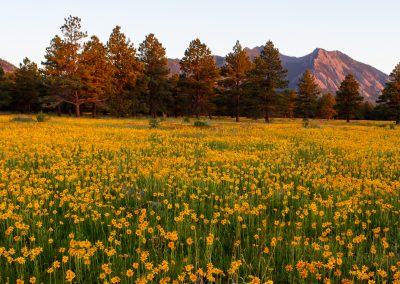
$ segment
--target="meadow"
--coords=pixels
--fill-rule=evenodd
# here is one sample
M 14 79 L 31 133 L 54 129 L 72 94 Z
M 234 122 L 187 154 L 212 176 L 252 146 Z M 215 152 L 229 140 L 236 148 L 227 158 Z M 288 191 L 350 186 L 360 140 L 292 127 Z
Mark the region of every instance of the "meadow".
M 275 120 L 270 124 L 247 120 L 238 124 L 227 119 L 210 121 L 207 127 L 196 127 L 180 119 L 168 119 L 152 130 L 147 119 L 89 119 L 53 118 L 46 122 L 10 122 L 11 116 L 3 115 L 0 119 L 0 283 L 386 283 L 400 283 L 400 180 L 400 129 L 389 126 L 390 122 L 369 122 L 313 121 L 311 127 L 303 128 L 301 120 Z

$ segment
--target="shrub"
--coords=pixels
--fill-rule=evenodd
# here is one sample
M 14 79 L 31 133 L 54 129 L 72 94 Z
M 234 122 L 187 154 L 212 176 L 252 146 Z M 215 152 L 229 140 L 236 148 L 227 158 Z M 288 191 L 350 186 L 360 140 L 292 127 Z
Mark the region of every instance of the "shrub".
M 183 122 L 186 123 L 190 123 L 190 118 L 187 116 L 186 115 L 183 119 Z
M 40 112 L 36 114 L 36 118 L 37 122 L 44 122 L 48 120 L 49 119 L 48 116 L 41 111 Z
M 302 123 L 302 124 L 304 128 L 308 128 L 310 126 L 310 122 L 308 118 L 303 118 Z
M 150 128 L 157 128 L 159 125 L 159 120 L 156 118 L 150 118 L 149 120 L 149 124 Z
M 197 127 L 204 127 L 208 126 L 208 123 L 206 121 L 202 121 L 198 120 L 194 122 L 194 126 Z
M 314 129 L 315 128 L 321 128 L 321 126 L 317 123 L 316 122 L 311 120 L 307 118 L 304 118 L 302 124 L 304 128 Z

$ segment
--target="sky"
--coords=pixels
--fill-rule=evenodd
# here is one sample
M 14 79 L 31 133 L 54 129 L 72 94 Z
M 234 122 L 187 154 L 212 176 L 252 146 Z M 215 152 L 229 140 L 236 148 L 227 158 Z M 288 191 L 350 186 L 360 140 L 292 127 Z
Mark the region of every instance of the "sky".
M 139 1 L 133 0 L 69 0 L 65 1 L 49 0 L 0 0 L 0 57 L 18 66 L 25 56 L 39 64 L 44 60 L 45 49 L 56 34 L 60 34 L 60 28 L 69 15 L 81 17 L 83 29 L 89 35 L 96 35 L 105 43 L 114 27 L 118 24 L 137 48 L 147 34 L 154 33 L 166 49 L 169 58 L 181 58 L 192 39 L 198 38 L 208 46 L 214 54 L 223 56 L 230 52 L 237 39 L 245 47 L 256 47 L 264 44 L 271 39 L 282 54 L 299 57 L 310 53 L 316 48 L 323 48 L 327 50 L 340 50 L 354 59 L 373 66 L 388 74 L 400 61 L 400 0 L 394 0 L 271 0 L 143 0 Z

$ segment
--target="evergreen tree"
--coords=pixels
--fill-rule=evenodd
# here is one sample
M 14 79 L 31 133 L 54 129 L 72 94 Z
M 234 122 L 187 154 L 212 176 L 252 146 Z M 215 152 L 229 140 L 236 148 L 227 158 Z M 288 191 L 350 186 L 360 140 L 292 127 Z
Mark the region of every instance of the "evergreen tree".
M 112 92 L 108 102 L 112 113 L 121 116 L 131 114 L 136 114 L 139 108 L 137 81 L 142 74 L 143 70 L 143 64 L 138 59 L 136 55 L 136 50 L 130 40 L 126 38 L 125 34 L 121 32 L 121 26 L 116 26 L 113 30 L 107 43 L 108 56 L 112 66 Z
M 144 66 L 144 74 L 143 79 L 145 83 L 144 94 L 146 97 L 146 103 L 149 109 L 149 113 L 152 117 L 156 117 L 157 112 L 161 111 L 165 112 L 167 111 L 165 107 L 169 95 L 168 88 L 168 79 L 169 71 L 167 63 L 167 59 L 165 49 L 155 36 L 150 33 L 140 45 L 139 50 L 139 58 Z
M 376 102 L 383 106 L 389 117 L 394 117 L 396 124 L 400 124 L 400 62 L 394 69 L 390 75 L 390 80 L 386 84 L 382 94 Z
M 174 74 L 168 79 L 169 89 L 170 94 L 168 97 L 167 104 L 168 114 L 174 117 L 178 117 L 180 115 L 184 114 L 185 107 L 186 105 L 181 96 L 182 95 L 180 82 L 180 77 L 178 74 Z
M 310 70 L 307 69 L 304 73 L 299 82 L 298 87 L 298 94 L 296 100 L 296 109 L 299 115 L 303 117 L 303 118 L 307 118 L 314 117 L 316 113 L 318 95 L 320 94 L 320 90 L 318 84 L 317 84 L 313 75 Z
M 37 64 L 31 61 L 26 57 L 15 72 L 15 81 L 13 90 L 12 95 L 12 104 L 14 108 L 20 111 L 24 111 L 31 112 L 33 106 L 38 105 L 40 96 L 43 88 L 42 78 L 39 72 Z
M 296 103 L 297 94 L 295 90 L 286 90 L 283 97 L 284 101 L 283 105 L 284 113 L 283 111 L 284 116 L 292 119 L 295 117 Z
M 0 109 L 4 109 L 8 107 L 11 101 L 10 90 L 10 82 L 5 73 L 2 67 L 0 65 Z
M 252 72 L 252 84 L 258 99 L 258 102 L 262 104 L 264 114 L 265 122 L 269 122 L 270 113 L 276 104 L 278 97 L 278 91 L 288 87 L 288 81 L 286 80 L 287 74 L 287 70 L 283 68 L 279 51 L 274 45 L 272 41 L 268 41 L 262 50 L 260 55 L 254 59 L 255 66 Z
M 197 118 L 203 113 L 210 114 L 211 111 L 210 98 L 214 91 L 219 74 L 219 71 L 208 47 L 198 39 L 191 42 L 184 56 L 180 62 L 183 84 L 186 93 L 190 97 L 192 104 L 192 109 Z
M 364 102 L 360 104 L 359 108 L 357 109 L 355 113 L 355 117 L 358 119 L 365 120 L 371 119 L 373 117 L 374 113 L 374 106 L 371 102 L 367 101 L 364 101 Z
M 103 103 L 107 98 L 107 96 L 111 91 L 112 67 L 107 56 L 107 49 L 96 36 L 92 36 L 90 40 L 84 44 L 84 48 L 79 57 L 79 65 L 78 72 L 81 78 L 82 86 L 82 92 L 87 99 L 87 102 L 92 104 L 92 116 L 97 117 L 97 109 L 98 105 Z
M 326 119 L 332 119 L 335 117 L 336 113 L 335 107 L 336 101 L 334 96 L 330 93 L 326 93 L 319 98 L 317 103 L 318 107 L 317 115 L 319 118 Z
M 223 69 L 223 74 L 224 78 L 222 84 L 223 84 L 225 93 L 228 95 L 231 101 L 234 100 L 234 110 L 236 122 L 239 122 L 240 111 L 241 99 L 244 93 L 245 85 L 247 83 L 248 79 L 249 72 L 252 67 L 252 63 L 250 59 L 247 55 L 238 41 L 237 41 L 234 47 L 232 52 L 227 55 L 225 59 L 226 61 L 225 65 Z
M 81 18 L 70 16 L 65 20 L 65 24 L 60 28 L 64 38 L 56 36 L 52 39 L 50 47 L 47 48 L 45 57 L 46 61 L 41 63 L 44 65 L 44 73 L 48 82 L 53 90 L 53 96 L 57 105 L 63 102 L 71 104 L 75 107 L 75 113 L 76 117 L 81 117 L 80 106 L 88 101 L 84 94 L 81 91 L 83 86 L 79 72 L 79 55 L 83 46 L 82 41 L 87 36 L 86 32 L 81 32 Z
M 348 74 L 342 82 L 336 96 L 336 107 L 339 116 L 345 117 L 347 122 L 350 122 L 351 117 L 359 107 L 364 98 L 360 95 L 359 88 L 359 83 L 357 82 L 352 74 Z

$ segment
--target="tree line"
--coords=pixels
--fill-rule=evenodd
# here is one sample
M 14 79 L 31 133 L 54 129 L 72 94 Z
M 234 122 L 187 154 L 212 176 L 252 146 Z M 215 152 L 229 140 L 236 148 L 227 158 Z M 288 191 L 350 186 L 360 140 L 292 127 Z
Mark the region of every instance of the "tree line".
M 42 69 L 25 57 L 16 72 L 6 74 L 0 67 L 0 110 L 30 112 L 42 110 L 73 114 L 79 118 L 83 111 L 90 111 L 94 118 L 100 113 L 118 116 L 130 116 L 145 115 L 156 117 L 161 115 L 174 116 L 233 116 L 238 122 L 241 117 L 264 118 L 265 122 L 269 122 L 271 116 L 281 117 L 322 118 L 326 119 L 343 118 L 348 121 L 352 118 L 365 119 L 395 119 L 398 125 L 400 118 L 400 64 L 396 66 L 375 105 L 364 100 L 359 91 L 359 84 L 350 73 L 346 76 L 336 94 L 322 94 L 311 71 L 307 69 L 300 79 L 297 90 L 288 89 L 287 71 L 282 65 L 279 51 L 270 40 L 264 45 L 259 56 L 252 61 L 237 40 L 232 50 L 226 57 L 226 61 L 222 69 L 217 66 L 209 48 L 198 39 L 191 41 L 180 62 L 180 74 L 171 76 L 169 71 L 165 49 L 154 34 L 148 34 L 137 50 L 118 25 L 114 28 L 106 44 L 102 43 L 96 35 L 87 40 L 88 34 L 82 31 L 81 18 L 69 16 L 61 28 L 61 35 L 56 35 L 46 49 Z

